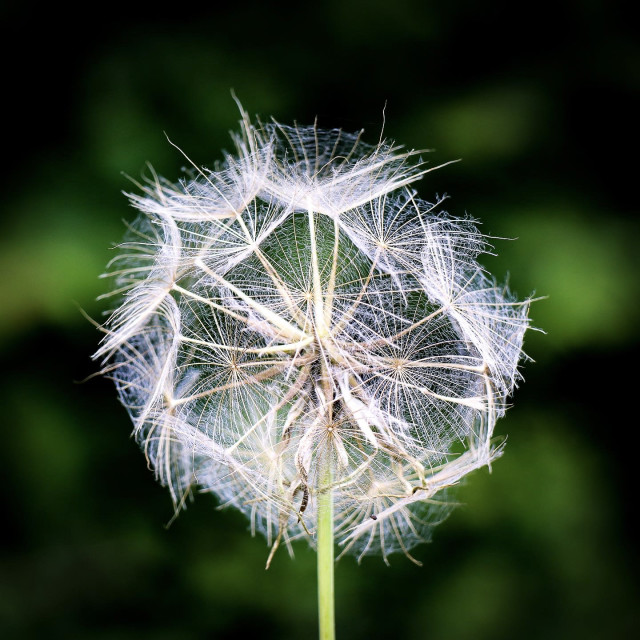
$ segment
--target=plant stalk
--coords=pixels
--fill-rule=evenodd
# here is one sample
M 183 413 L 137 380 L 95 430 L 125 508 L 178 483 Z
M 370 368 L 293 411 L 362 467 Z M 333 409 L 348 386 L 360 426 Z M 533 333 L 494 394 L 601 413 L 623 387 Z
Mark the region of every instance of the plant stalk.
M 320 490 L 318 495 L 317 550 L 318 594 L 319 620 L 319 640 L 335 640 L 334 591 L 334 550 L 333 527 L 333 492 L 331 488 L 331 467 L 330 456 L 326 454 L 324 461 L 324 468 L 320 476 Z M 327 487 L 323 492 L 322 487 Z

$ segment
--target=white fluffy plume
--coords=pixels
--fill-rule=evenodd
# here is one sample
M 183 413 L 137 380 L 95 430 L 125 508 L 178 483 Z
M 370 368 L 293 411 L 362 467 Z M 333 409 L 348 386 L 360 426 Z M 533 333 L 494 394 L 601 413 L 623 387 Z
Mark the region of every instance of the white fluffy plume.
M 95 357 L 101 358 L 135 424 L 135 434 L 159 480 L 168 486 L 178 507 L 193 488 L 213 492 L 223 505 L 234 505 L 250 518 L 252 530 L 262 532 L 274 546 L 303 536 L 314 542 L 318 496 L 331 491 L 335 513 L 335 536 L 345 552 L 357 554 L 409 552 L 452 508 L 445 491 L 472 470 L 490 463 L 501 451 L 492 441 L 493 427 L 517 381 L 523 336 L 528 326 L 528 301 L 518 302 L 483 271 L 477 261 L 488 245 L 471 220 L 448 218 L 439 205 L 420 200 L 410 185 L 428 171 L 416 153 L 389 144 L 367 145 L 357 135 L 275 123 L 255 126 L 242 111 L 241 134 L 234 137 L 236 149 L 215 171 L 196 169 L 195 177 L 173 184 L 154 175 L 130 201 L 141 213 L 109 268 L 117 305 L 104 327 L 105 337 Z M 319 473 L 319 460 L 329 465 L 330 472 Z

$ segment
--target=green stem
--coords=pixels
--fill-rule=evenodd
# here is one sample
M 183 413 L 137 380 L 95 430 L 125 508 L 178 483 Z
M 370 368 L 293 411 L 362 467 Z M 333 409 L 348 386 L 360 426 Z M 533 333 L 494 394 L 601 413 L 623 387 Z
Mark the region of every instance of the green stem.
M 319 621 L 319 640 L 335 640 L 334 599 L 334 550 L 333 527 L 333 493 L 331 489 L 331 475 L 330 456 L 326 455 L 324 468 L 320 475 L 320 491 L 318 496 L 317 549 L 318 589 Z M 327 487 L 323 492 L 322 487 Z

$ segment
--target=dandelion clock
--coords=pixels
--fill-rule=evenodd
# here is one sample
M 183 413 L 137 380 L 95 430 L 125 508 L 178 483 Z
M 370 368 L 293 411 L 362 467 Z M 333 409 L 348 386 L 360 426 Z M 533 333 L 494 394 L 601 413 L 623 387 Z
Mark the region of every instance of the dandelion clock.
M 445 491 L 475 469 L 489 464 L 502 452 L 491 436 L 517 380 L 529 301 L 518 302 L 479 265 L 478 257 L 490 248 L 471 219 L 451 217 L 441 210 L 441 199 L 429 203 L 418 196 L 413 184 L 428 171 L 418 154 L 386 142 L 370 146 L 357 134 L 274 123 L 254 125 L 242 109 L 241 133 L 233 136 L 235 148 L 214 171 L 195 167 L 191 176 L 174 183 L 155 176 L 128 197 L 140 213 L 108 268 L 115 301 L 97 354 L 134 423 L 134 434 L 159 481 L 168 487 L 177 510 L 193 490 L 214 492 L 220 504 L 235 507 L 246 515 L 252 532 L 264 535 L 269 546 L 267 567 L 277 549 L 303 538 L 317 550 L 321 638 L 333 638 L 333 555 L 387 556 L 400 552 L 412 560 L 411 548 L 429 539 L 433 528 L 450 513 Z

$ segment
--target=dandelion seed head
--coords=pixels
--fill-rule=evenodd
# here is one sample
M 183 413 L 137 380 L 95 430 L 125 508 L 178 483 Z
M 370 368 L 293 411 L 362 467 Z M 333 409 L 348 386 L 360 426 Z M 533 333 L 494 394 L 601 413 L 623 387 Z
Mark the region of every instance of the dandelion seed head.
M 477 259 L 490 248 L 472 220 L 451 218 L 442 209 L 443 198 L 430 203 L 419 198 L 413 184 L 428 171 L 419 154 L 383 141 L 376 145 L 363 143 L 361 134 L 275 123 L 253 124 L 243 110 L 240 133 L 233 136 L 236 150 L 212 171 L 195 167 L 193 175 L 175 184 L 153 175 L 129 201 L 140 213 L 108 269 L 113 279 L 114 308 L 104 327 L 105 336 L 95 356 L 101 359 L 134 423 L 134 433 L 159 481 L 168 486 L 177 509 L 193 489 L 214 493 L 222 504 L 240 509 L 269 543 L 306 538 L 314 545 L 318 496 L 330 490 L 335 508 L 334 533 L 344 552 L 356 555 L 408 553 L 452 510 L 447 488 L 500 455 L 492 440 L 495 421 L 502 415 L 518 378 L 524 332 L 528 326 L 528 301 L 518 301 L 483 270 Z M 320 459 L 331 468 L 329 475 L 318 472 Z

